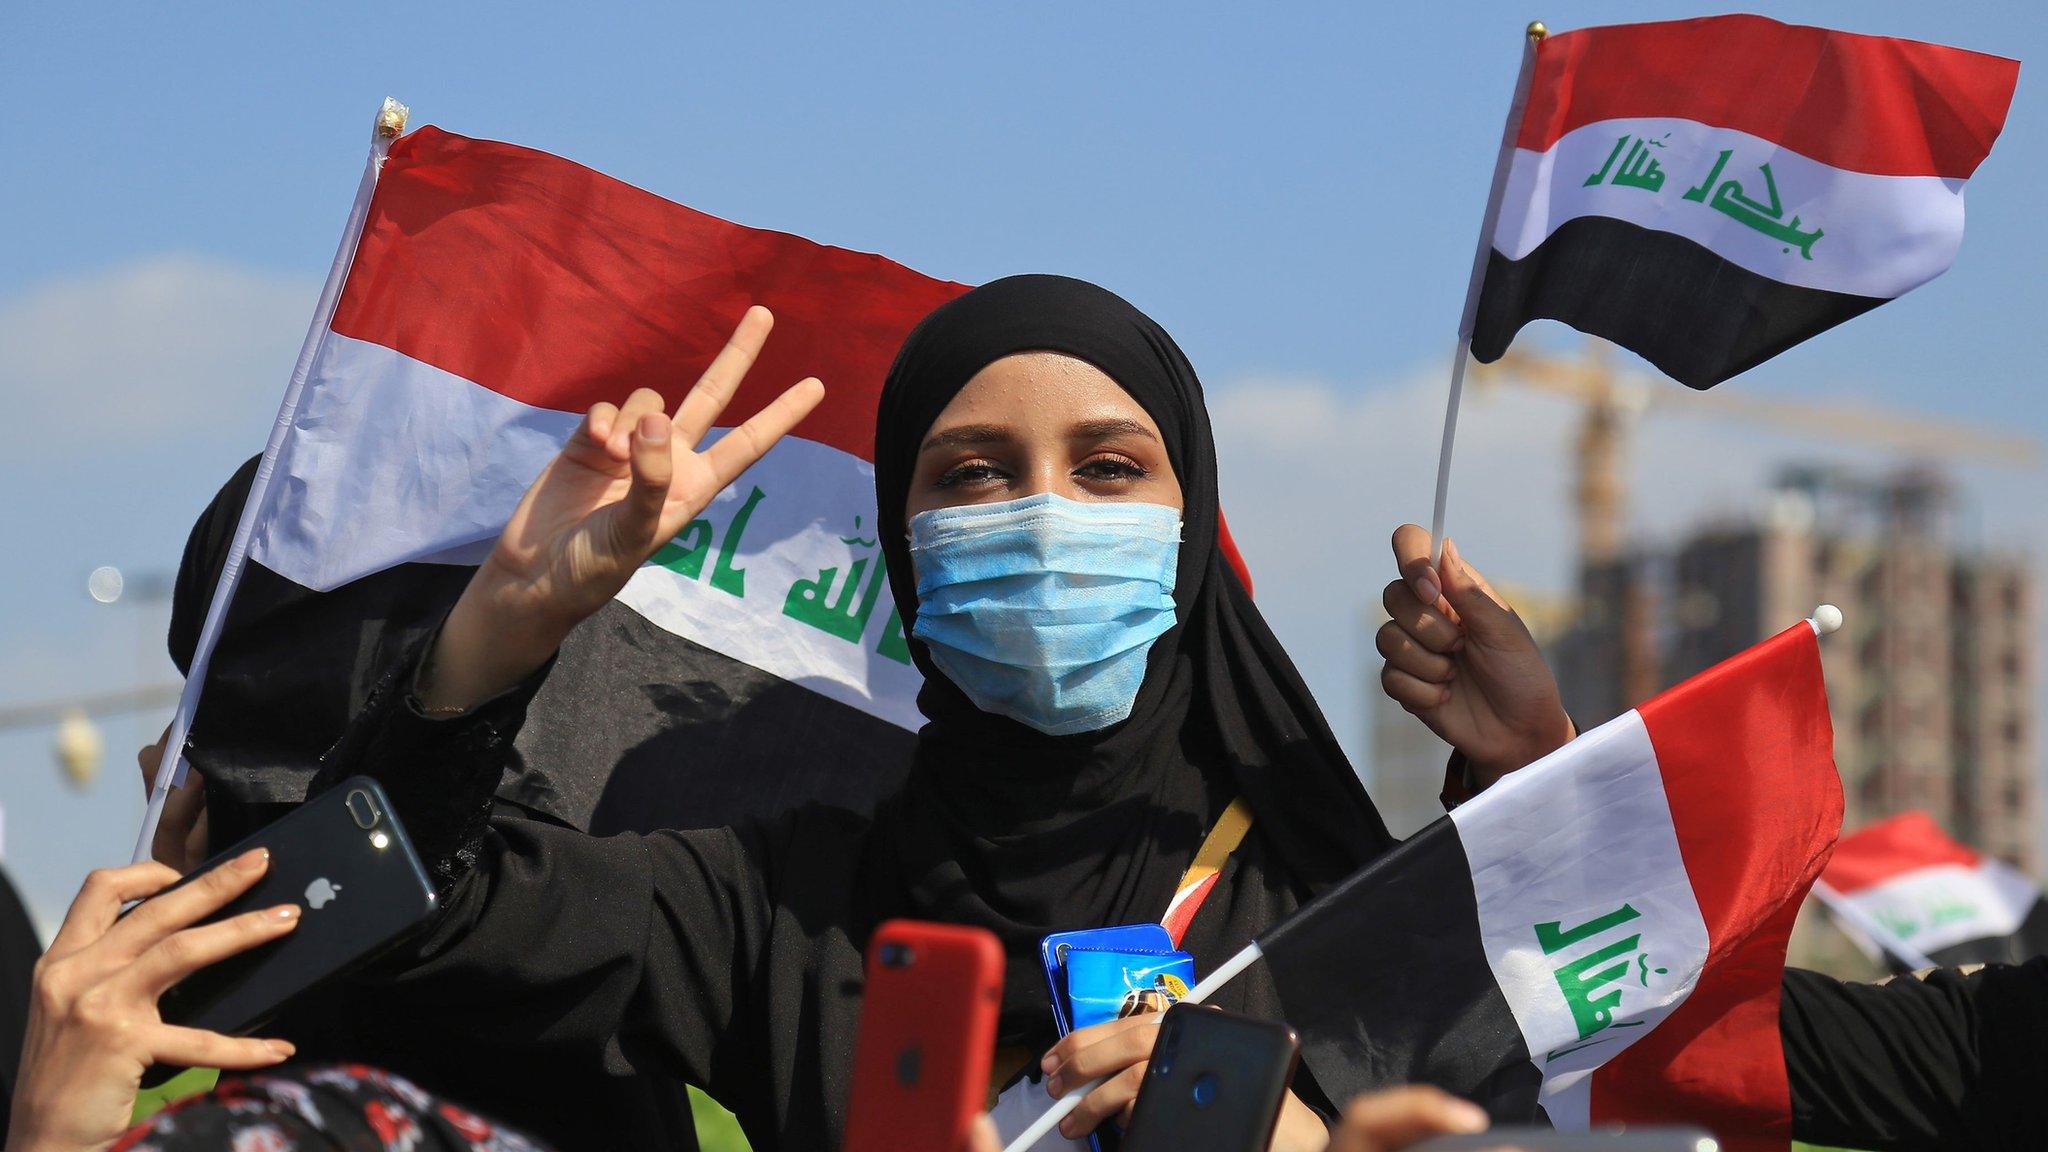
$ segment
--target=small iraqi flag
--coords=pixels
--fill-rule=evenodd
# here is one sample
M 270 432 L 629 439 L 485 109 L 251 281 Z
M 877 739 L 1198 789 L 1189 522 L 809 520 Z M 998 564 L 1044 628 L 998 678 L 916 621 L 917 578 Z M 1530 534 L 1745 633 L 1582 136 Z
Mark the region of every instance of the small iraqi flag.
M 1495 784 L 1257 941 L 1309 1067 L 1333 1100 L 1396 1083 L 1428 1082 L 1483 1104 L 1497 1121 L 1549 1123 L 1567 1131 L 1628 1121 L 1704 1125 L 1732 1148 L 1784 1148 L 1790 1136 L 1789 1095 L 1779 1035 L 1779 989 L 1791 923 L 1839 831 L 1843 803 L 1815 632 L 1803 623 L 1651 699 Z
M 2003 860 L 1987 859 L 1945 834 L 1928 813 L 1913 810 L 1873 823 L 1843 838 L 1814 892 L 1860 946 L 1896 971 L 1989 962 L 2020 962 L 2048 952 L 2048 907 L 2037 884 Z
M 1690 387 L 1705 389 L 1938 276 L 1952 264 L 1963 235 L 1965 185 L 2002 129 L 2020 65 L 2014 60 L 1930 44 L 1787 24 L 1748 14 L 1595 28 L 1556 34 L 1539 43 L 1471 333 L 1473 355 L 1481 362 L 1497 361 L 1526 322 L 1547 317 L 1626 346 Z

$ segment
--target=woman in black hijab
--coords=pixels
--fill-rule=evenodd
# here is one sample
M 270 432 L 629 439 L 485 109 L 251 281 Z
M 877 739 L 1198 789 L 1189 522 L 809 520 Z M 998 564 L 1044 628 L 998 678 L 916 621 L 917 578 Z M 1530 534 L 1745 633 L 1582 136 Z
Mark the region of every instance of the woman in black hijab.
M 927 717 L 907 784 L 870 818 L 813 805 L 766 824 L 604 839 L 488 813 L 507 747 L 561 637 L 818 401 L 819 385 L 806 380 L 703 453 L 693 451 L 765 339 L 769 317 L 756 308 L 671 421 L 651 391 L 597 409 L 535 485 L 435 640 L 388 675 L 324 769 L 321 784 L 366 771 L 383 781 L 443 889 L 444 913 L 376 998 L 414 1027 L 449 1028 L 491 1043 L 586 1054 L 616 1071 L 665 1070 L 704 1087 L 738 1114 L 756 1148 L 827 1149 L 840 1137 L 867 935 L 882 918 L 905 916 L 984 926 L 1001 937 L 1009 957 L 1000 1039 L 1017 1064 L 1035 1064 L 1054 1036 L 1035 946 L 1047 932 L 1160 920 L 1208 833 L 1237 799 L 1249 806 L 1252 825 L 1187 926 L 1183 943 L 1206 972 L 1300 904 L 1386 849 L 1392 841 L 1297 673 L 1221 555 L 1214 446 L 1197 379 L 1177 346 L 1155 323 L 1112 293 L 1072 279 L 1032 275 L 994 282 L 941 307 L 910 335 L 883 389 L 874 457 L 879 515 L 894 597 L 926 684 L 919 703 Z M 1095 555 L 1163 555 L 1152 608 L 1118 601 L 1107 626 L 1084 610 L 1109 586 L 1066 552 L 1131 523 L 1169 526 Z M 1138 1027 L 1114 1021 L 1084 1060 L 1073 1038 L 1042 1066 L 1059 1089 L 1143 1059 Z M 979 515 L 1010 524 L 1067 518 L 1081 533 L 1033 537 L 1042 552 L 1021 563 L 946 542 L 977 537 Z M 1221 1006 L 1277 1018 L 1277 996 L 1256 967 L 1217 997 Z M 1083 1106 L 1089 1124 L 1122 1108 L 1137 1079 L 1125 1074 Z M 1323 1129 L 1296 1106 L 1286 1146 L 1321 1147 Z M 962 600 L 947 601 L 949 579 L 977 566 L 986 580 Z M 1295 1085 L 1302 1102 L 1329 1116 L 1310 1069 Z

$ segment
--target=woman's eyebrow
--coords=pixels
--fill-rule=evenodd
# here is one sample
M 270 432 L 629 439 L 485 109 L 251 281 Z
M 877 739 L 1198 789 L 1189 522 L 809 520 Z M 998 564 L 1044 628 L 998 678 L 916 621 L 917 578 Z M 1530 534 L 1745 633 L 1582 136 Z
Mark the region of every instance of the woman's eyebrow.
M 1068 430 L 1067 438 L 1071 440 L 1099 440 L 1121 435 L 1134 435 L 1157 442 L 1158 436 L 1143 424 L 1135 420 L 1127 418 L 1106 418 L 1077 423 Z
M 999 424 L 980 424 L 955 427 L 933 434 L 919 448 L 920 453 L 938 448 L 951 447 L 970 447 L 1009 442 L 1014 439 L 1014 433 Z

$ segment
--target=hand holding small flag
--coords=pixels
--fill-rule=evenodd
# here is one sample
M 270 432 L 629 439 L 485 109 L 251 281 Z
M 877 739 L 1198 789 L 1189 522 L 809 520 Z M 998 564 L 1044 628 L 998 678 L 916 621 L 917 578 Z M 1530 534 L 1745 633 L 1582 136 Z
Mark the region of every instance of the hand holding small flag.
M 1417 525 L 1404 525 L 1393 534 L 1393 549 L 1402 577 L 1386 585 L 1382 601 L 1390 619 L 1378 632 L 1375 644 L 1386 662 L 1381 677 L 1385 692 L 1454 748 L 1466 754 L 1478 788 L 1562 746 L 1575 735 L 1553 678 L 1525 624 L 1447 539 L 1440 564 L 1431 564 L 1431 537 Z

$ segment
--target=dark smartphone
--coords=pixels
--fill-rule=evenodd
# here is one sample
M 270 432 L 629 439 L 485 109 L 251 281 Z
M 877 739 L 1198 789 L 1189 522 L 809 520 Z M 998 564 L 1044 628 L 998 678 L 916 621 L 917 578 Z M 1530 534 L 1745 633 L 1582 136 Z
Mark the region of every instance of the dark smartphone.
M 371 958 L 430 917 L 436 902 L 433 886 L 382 790 L 369 777 L 355 777 L 337 785 L 219 854 L 181 881 L 180 886 L 252 848 L 269 848 L 270 868 L 254 887 L 210 917 L 207 922 L 292 902 L 302 906 L 299 926 L 286 936 L 198 971 L 167 991 L 158 1004 L 164 1022 L 234 1035 L 255 1031 L 292 997 Z
M 1702 1129 L 1670 1127 L 1648 1127 L 1614 1131 L 1560 1132 L 1545 1127 L 1501 1127 L 1482 1134 L 1439 1137 L 1413 1146 L 1413 1152 L 1719 1152 L 1720 1142 Z
M 1282 1024 L 1258 1020 L 1193 1004 L 1177 1004 L 1166 1011 L 1122 1144 L 1123 1152 L 1173 1152 L 1193 1148 L 1225 1152 L 1262 1152 L 1268 1146 L 1298 1060 L 1298 1043 L 1294 1031 Z
M 987 1098 L 1006 959 L 997 937 L 984 929 L 894 919 L 881 925 L 870 943 L 843 1152 L 956 1152 L 964 1147 L 970 1127 Z

